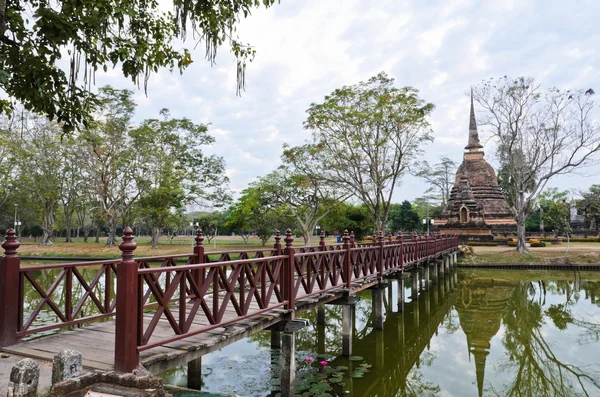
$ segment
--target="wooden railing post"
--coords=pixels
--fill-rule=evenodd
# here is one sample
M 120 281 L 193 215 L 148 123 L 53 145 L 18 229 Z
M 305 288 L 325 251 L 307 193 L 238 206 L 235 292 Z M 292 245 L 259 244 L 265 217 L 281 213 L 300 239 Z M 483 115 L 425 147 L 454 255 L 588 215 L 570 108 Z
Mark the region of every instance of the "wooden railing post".
M 348 234 L 348 230 L 344 230 L 343 241 L 343 249 L 346 253 L 345 255 L 344 268 L 346 288 L 350 291 L 351 289 L 352 274 L 351 263 L 351 238 Z
M 290 315 L 294 319 L 295 311 L 295 284 L 294 286 L 295 251 L 292 245 L 294 240 L 291 229 L 288 228 L 286 232 L 285 243 L 285 251 L 284 255 L 288 257 L 285 265 L 284 266 L 284 276 L 283 287 L 285 300 L 287 301 L 286 309 L 291 311 Z
M 122 251 L 122 258 L 117 269 L 117 284 L 116 307 L 115 334 L 115 358 L 114 367 L 116 371 L 123 372 L 131 372 L 139 365 L 139 353 L 137 349 L 138 344 L 142 341 L 138 340 L 139 326 L 139 317 L 143 312 L 139 306 L 142 302 L 138 302 L 138 281 L 137 264 L 134 259 L 134 251 L 137 245 L 133 240 L 134 239 L 132 229 L 128 226 L 124 231 L 123 240 L 118 248 Z
M 377 278 L 381 283 L 381 281 L 383 277 L 383 266 L 384 244 L 384 239 L 383 232 L 379 230 L 378 237 L 378 241 L 377 241 L 379 248 L 379 256 L 377 264 Z
M 194 251 L 195 258 L 194 259 L 194 264 L 200 264 L 204 263 L 205 249 L 203 243 L 204 238 L 202 228 L 197 228 L 196 233 Z M 204 270 L 198 269 L 193 270 L 193 279 L 195 280 L 199 290 L 200 290 L 204 281 Z M 201 298 L 200 296 L 196 298 Z
M 276 230 L 275 241 L 274 246 L 275 256 L 282 255 L 281 236 L 281 234 L 279 230 Z
M 352 231 L 351 230 L 350 237 L 350 242 L 351 248 L 355 248 L 356 247 L 355 236 L 354 232 Z
M 327 251 L 327 248 L 325 240 L 325 233 L 322 231 L 320 235 L 320 239 L 319 244 L 321 252 L 322 251 Z
M 405 252 L 404 253 L 403 236 L 402 232 L 399 232 L 398 234 L 398 238 L 400 246 L 400 262 L 399 260 L 400 269 L 403 269 Z
M 17 250 L 20 245 L 18 241 L 14 230 L 11 227 L 6 233 L 4 242 L 1 244 L 4 251 L 4 255 L 0 262 L 0 347 L 6 347 L 17 343 L 17 337 L 19 312 L 20 299 L 23 294 L 19 292 L 20 285 L 19 280 L 19 276 L 20 260 L 17 256 Z

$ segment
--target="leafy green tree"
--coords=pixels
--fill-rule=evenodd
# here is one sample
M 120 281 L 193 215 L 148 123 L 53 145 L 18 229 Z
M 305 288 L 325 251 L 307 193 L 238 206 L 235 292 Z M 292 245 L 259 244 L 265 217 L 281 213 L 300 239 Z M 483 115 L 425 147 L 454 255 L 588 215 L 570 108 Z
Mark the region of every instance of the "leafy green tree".
M 363 240 L 365 236 L 371 234 L 375 229 L 375 224 L 366 206 L 362 205 L 354 205 L 346 202 L 339 205 L 324 217 L 320 222 L 321 230 L 342 232 L 347 229 L 350 232 L 354 232 L 356 240 Z
M 497 154 L 500 165 L 501 184 L 517 223 L 517 252 L 524 253 L 528 251 L 525 235 L 526 219 L 535 211 L 538 196 L 545 188 L 548 182 L 557 175 L 572 173 L 597 161 L 600 151 L 600 128 L 597 121 L 599 108 L 592 98 L 593 90 L 566 91 L 553 88 L 542 90 L 541 86 L 531 78 L 522 78 L 513 79 L 506 76 L 498 79 L 492 79 L 485 81 L 473 91 L 473 97 L 485 111 L 488 116 L 483 119 L 497 145 Z
M 190 201 L 200 199 L 211 202 L 218 206 L 224 205 L 229 199 L 227 188 L 228 178 L 224 175 L 225 163 L 221 157 L 204 155 L 203 148 L 214 142 L 214 138 L 208 134 L 206 126 L 194 124 L 190 119 L 171 119 L 167 108 L 160 111 L 162 118 L 145 120 L 140 126 L 129 133 L 131 144 L 137 151 L 137 155 L 144 162 L 146 185 L 151 185 L 141 194 L 139 202 L 140 212 L 149 222 L 152 229 L 152 246 L 156 249 L 162 229 L 181 216 L 184 205 Z
M 239 222 L 238 227 L 242 227 L 257 234 L 264 246 L 276 230 L 284 230 L 293 225 L 294 220 L 290 218 L 286 210 L 280 206 L 275 204 L 266 198 L 263 193 L 257 185 L 251 184 L 247 189 L 243 190 L 241 195 L 236 202 L 230 208 L 230 220 L 235 219 Z
M 312 142 L 318 150 L 316 154 L 322 163 L 323 177 L 335 188 L 355 197 L 363 203 L 369 211 L 378 230 L 382 230 L 388 217 L 393 192 L 410 165 L 414 163 L 422 152 L 423 143 L 433 140 L 428 118 L 434 107 L 432 103 L 427 103 L 418 97 L 418 91 L 410 87 L 394 88 L 394 80 L 382 72 L 369 80 L 353 86 L 346 86 L 336 90 L 325 98 L 323 103 L 310 105 L 304 127 L 312 132 Z
M 582 210 L 586 219 L 586 224 L 589 229 L 597 231 L 600 230 L 600 185 L 594 184 L 586 191 L 582 191 L 580 192 L 582 199 L 577 202 L 578 208 Z
M 389 218 L 388 229 L 394 233 L 401 231 L 417 231 L 421 229 L 421 219 L 419 215 L 407 199 L 400 204 L 392 204 Z
M 225 225 L 226 219 L 224 213 L 220 211 L 214 211 L 210 212 L 202 212 L 196 215 L 195 218 L 202 230 L 209 243 L 216 238 L 220 231 Z
M 542 217 L 544 224 L 558 232 L 562 232 L 566 234 L 567 238 L 567 243 L 566 250 L 568 251 L 570 244 L 570 235 L 572 231 L 570 224 L 570 209 L 567 201 L 568 195 L 568 191 L 560 191 L 556 188 L 549 188 L 540 195 L 540 206 L 545 209 Z
M 97 70 L 119 67 L 126 78 L 130 78 L 134 84 L 146 85 L 151 74 L 164 67 L 181 72 L 193 62 L 190 51 L 176 39 L 186 39 L 187 27 L 192 27 L 195 39 L 200 38 L 204 42 L 206 58 L 213 64 L 219 47 L 227 43 L 238 60 L 238 90 L 243 88 L 246 62 L 254 57 L 255 49 L 242 43 L 235 33 L 240 19 L 248 16 L 253 9 L 260 6 L 270 7 L 276 0 L 173 0 L 174 13 L 162 11 L 158 0 L 109 0 L 105 1 L 85 0 L 42 1 L 32 0 L 0 0 L 0 89 L 11 99 L 0 99 L 0 114 L 12 111 L 15 102 L 21 102 L 27 109 L 64 123 L 65 130 L 71 130 L 81 124 L 89 128 L 94 107 L 102 101 L 90 88 Z M 59 62 L 68 52 L 70 65 L 67 71 L 62 69 Z

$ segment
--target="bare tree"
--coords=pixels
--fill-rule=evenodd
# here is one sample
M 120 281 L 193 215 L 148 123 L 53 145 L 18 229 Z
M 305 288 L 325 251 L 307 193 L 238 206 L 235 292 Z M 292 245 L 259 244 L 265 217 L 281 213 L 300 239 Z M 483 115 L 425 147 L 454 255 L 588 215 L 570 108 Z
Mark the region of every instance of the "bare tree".
M 600 128 L 597 122 L 598 108 L 592 98 L 593 90 L 577 91 L 561 90 L 554 88 L 545 91 L 531 78 L 521 78 L 513 79 L 506 77 L 485 81 L 473 91 L 474 98 L 488 114 L 484 121 L 497 144 L 497 154 L 500 165 L 500 182 L 517 222 L 517 251 L 523 253 L 528 251 L 525 238 L 525 222 L 535 209 L 537 197 L 544 189 L 549 180 L 557 175 L 573 173 L 593 164 L 600 150 Z
M 416 176 L 420 177 L 426 180 L 430 185 L 426 192 L 427 193 L 434 193 L 435 195 L 441 202 L 442 207 L 445 207 L 452 188 L 457 167 L 456 162 L 449 158 L 442 156 L 439 163 L 437 163 L 432 166 L 426 161 L 424 161 L 417 171 Z

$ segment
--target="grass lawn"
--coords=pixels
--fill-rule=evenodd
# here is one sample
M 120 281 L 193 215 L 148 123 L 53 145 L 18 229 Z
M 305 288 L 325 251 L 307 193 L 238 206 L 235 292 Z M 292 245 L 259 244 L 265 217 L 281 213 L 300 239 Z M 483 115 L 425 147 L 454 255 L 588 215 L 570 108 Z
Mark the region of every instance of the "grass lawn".
M 65 243 L 63 238 L 56 239 L 52 246 L 41 246 L 33 239 L 25 238 L 19 239 L 21 245 L 18 250 L 19 256 L 70 257 L 84 257 L 113 258 L 120 257 L 121 253 L 117 245 L 110 247 L 105 246 L 106 238 L 100 238 L 100 243 L 94 243 L 94 238 L 89 238 L 87 243 L 83 243 L 83 238 L 77 238 L 71 243 Z M 194 237 L 188 236 L 181 236 L 171 240 L 165 237 L 161 238 L 157 249 L 151 248 L 150 237 L 146 236 L 134 237 L 137 244 L 135 256 L 157 256 L 192 253 L 193 251 Z M 258 237 L 251 237 L 247 245 L 239 236 L 218 236 L 216 240 L 209 242 L 205 238 L 204 243 L 206 252 L 232 250 L 258 249 L 263 248 L 267 249 L 272 248 L 275 242 L 274 238 L 269 239 L 263 247 Z M 304 246 L 302 238 L 295 238 L 294 246 Z M 337 243 L 334 236 L 326 239 L 327 244 Z M 318 237 L 314 237 L 311 241 L 311 245 L 317 245 L 319 241 Z M 285 245 L 282 235 L 281 245 Z
M 459 264 L 470 264 L 474 265 L 481 264 L 582 264 L 600 264 L 600 243 L 571 243 L 568 252 L 565 251 L 566 247 L 566 243 L 559 245 L 551 245 L 541 248 L 530 248 L 530 254 L 518 254 L 513 247 L 502 246 L 494 247 L 473 247 L 473 254 L 468 253 L 459 258 Z

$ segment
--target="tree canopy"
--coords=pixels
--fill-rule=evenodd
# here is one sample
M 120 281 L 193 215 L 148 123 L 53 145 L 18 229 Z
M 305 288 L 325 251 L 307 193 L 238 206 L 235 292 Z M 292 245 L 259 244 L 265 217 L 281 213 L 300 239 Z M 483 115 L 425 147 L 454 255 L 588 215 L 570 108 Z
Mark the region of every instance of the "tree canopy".
M 188 26 L 192 27 L 195 45 L 200 41 L 205 44 L 205 58 L 213 64 L 220 45 L 227 44 L 238 60 L 238 90 L 243 88 L 246 63 L 256 53 L 254 48 L 242 42 L 236 34 L 236 27 L 240 20 L 249 16 L 252 10 L 260 6 L 270 7 L 277 0 L 173 0 L 173 12 L 162 11 L 158 0 L 105 0 L 0 0 L 0 89 L 8 95 L 8 99 L 0 99 L 0 113 L 10 113 L 18 101 L 28 110 L 43 114 L 62 123 L 68 131 L 80 125 L 88 126 L 100 98 L 90 90 L 98 69 L 119 68 L 134 84 L 146 86 L 150 75 L 164 67 L 181 72 L 193 62 L 189 49 L 178 40 L 186 40 Z M 68 62 L 62 61 L 65 56 L 69 58 Z
M 401 178 L 422 152 L 422 145 L 432 139 L 428 118 L 435 106 L 419 98 L 417 90 L 411 87 L 396 88 L 393 80 L 383 72 L 365 82 L 343 87 L 326 96 L 323 103 L 310 105 L 304 127 L 312 132 L 312 143 L 317 150 L 315 155 L 323 165 L 323 177 L 338 190 L 347 192 L 362 202 L 370 212 L 378 230 L 382 230 L 388 216 L 392 195 Z

